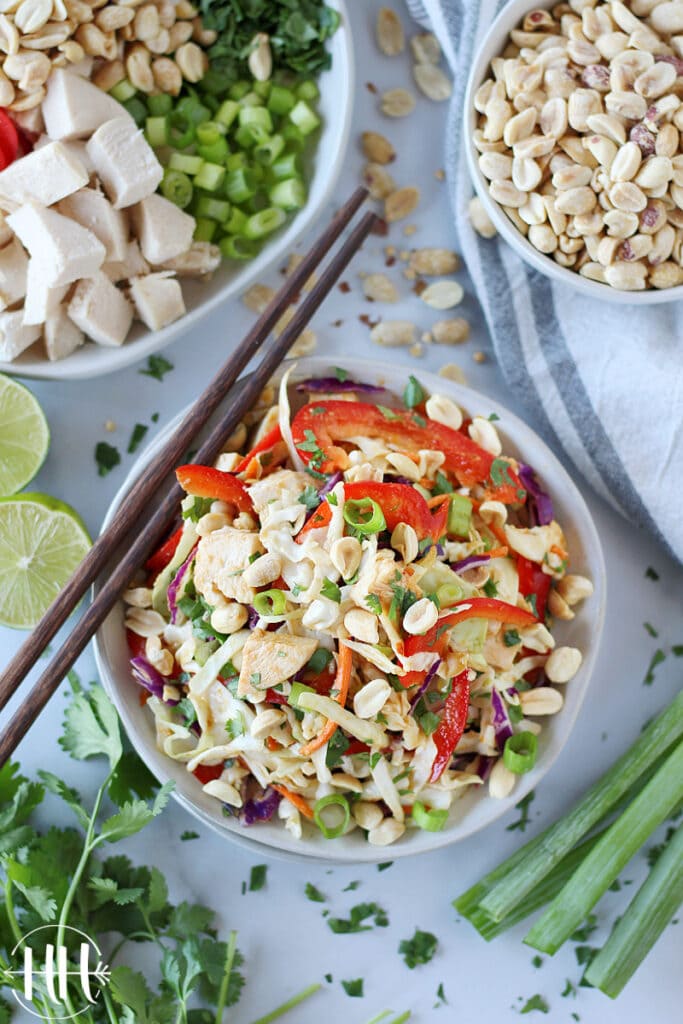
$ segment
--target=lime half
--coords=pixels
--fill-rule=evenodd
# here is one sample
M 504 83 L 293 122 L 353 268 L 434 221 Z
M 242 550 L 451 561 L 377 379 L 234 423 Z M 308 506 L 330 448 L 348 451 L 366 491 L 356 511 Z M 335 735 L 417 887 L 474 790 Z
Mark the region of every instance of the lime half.
M 0 499 L 0 624 L 21 629 L 33 628 L 80 563 L 91 545 L 91 541 L 81 519 L 70 506 L 46 495 L 35 493 L 28 493 Z
M 47 421 L 37 400 L 27 388 L 8 377 L 0 374 L 0 497 L 15 494 L 31 481 L 41 467 L 48 452 L 50 437 Z

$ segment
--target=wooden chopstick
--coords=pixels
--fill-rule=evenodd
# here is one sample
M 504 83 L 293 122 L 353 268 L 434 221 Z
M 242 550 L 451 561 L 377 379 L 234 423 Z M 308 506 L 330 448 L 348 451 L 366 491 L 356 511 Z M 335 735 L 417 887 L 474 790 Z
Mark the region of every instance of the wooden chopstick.
M 345 229 L 367 197 L 367 189 L 358 188 L 337 213 L 327 228 L 317 240 L 233 353 L 229 357 L 203 393 L 193 404 L 188 413 L 141 478 L 135 484 L 122 503 L 114 519 L 105 532 L 99 536 L 81 564 L 3 672 L 0 682 L 0 711 L 4 707 L 49 643 L 85 594 L 126 536 L 141 523 L 169 473 L 181 462 L 189 444 L 205 426 L 223 398 L 273 329 L 277 322 Z
M 0 768 L 7 761 L 60 684 L 66 674 L 129 584 L 135 572 L 163 536 L 177 510 L 183 491 L 174 482 L 151 517 L 147 508 L 146 519 L 140 518 L 132 527 L 140 532 L 131 537 L 125 551 L 113 565 L 109 576 L 94 600 L 19 707 L 0 738 Z M 292 319 L 280 336 L 264 350 L 263 358 L 257 370 L 243 383 L 238 396 L 198 451 L 194 461 L 201 463 L 213 462 L 245 412 L 254 405 L 263 388 L 287 354 L 293 343 L 327 296 L 343 271 L 379 220 L 374 214 L 368 212 L 352 230 L 340 248 L 322 272 L 318 281 L 297 309 Z M 197 434 L 196 429 L 192 435 L 183 434 L 183 448 L 177 457 L 181 457 L 188 443 Z M 146 482 L 151 478 L 148 470 L 130 493 L 140 489 L 141 482 Z M 194 407 L 173 436 L 190 420 Z M 310 274 L 310 269 L 304 273 L 304 282 Z M 108 553 L 113 554 L 116 549 L 112 544 Z M 207 418 L 201 417 L 202 427 Z M 207 391 L 215 386 L 214 380 Z

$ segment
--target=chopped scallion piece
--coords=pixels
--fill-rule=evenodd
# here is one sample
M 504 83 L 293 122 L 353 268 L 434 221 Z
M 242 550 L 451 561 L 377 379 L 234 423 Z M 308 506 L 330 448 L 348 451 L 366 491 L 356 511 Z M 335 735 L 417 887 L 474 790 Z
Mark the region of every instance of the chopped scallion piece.
M 342 835 L 348 826 L 350 819 L 350 811 L 347 799 L 341 793 L 333 793 L 319 799 L 313 807 L 314 819 L 320 830 L 327 839 L 333 839 Z M 338 808 L 342 815 L 336 814 L 337 824 L 329 824 L 323 817 L 323 812 L 332 807 Z M 329 813 L 326 816 L 329 822 Z

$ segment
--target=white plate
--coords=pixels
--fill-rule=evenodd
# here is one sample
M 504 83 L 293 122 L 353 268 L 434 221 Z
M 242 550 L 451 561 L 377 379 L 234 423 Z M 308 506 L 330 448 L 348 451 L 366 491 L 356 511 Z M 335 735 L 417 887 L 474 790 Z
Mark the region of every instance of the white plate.
M 341 14 L 341 25 L 328 43 L 333 62 L 330 69 L 319 77 L 320 98 L 318 106 L 323 123 L 313 160 L 306 205 L 267 243 L 257 257 L 246 263 L 221 266 L 208 283 L 184 277 L 181 281 L 187 314 L 160 331 L 153 332 L 136 322 L 122 347 L 108 347 L 89 342 L 63 360 L 51 362 L 45 357 L 42 342 L 38 342 L 11 363 L 0 361 L 0 371 L 32 378 L 57 379 L 74 379 L 94 377 L 116 371 L 166 347 L 180 335 L 193 328 L 209 313 L 231 298 L 239 295 L 273 265 L 284 258 L 319 216 L 328 202 L 334 198 L 334 189 L 342 167 L 351 125 L 354 71 L 352 37 L 344 0 L 327 0 Z
M 162 781 L 175 780 L 174 796 L 188 811 L 227 838 L 243 845 L 267 847 L 274 854 L 335 862 L 374 863 L 429 851 L 459 841 L 493 822 L 537 786 L 567 742 L 586 693 L 596 657 L 603 625 L 605 594 L 605 568 L 599 537 L 583 497 L 557 458 L 532 430 L 505 408 L 474 390 L 425 372 L 419 378 L 429 391 L 447 394 L 471 415 L 496 413 L 505 451 L 532 465 L 551 494 L 570 549 L 572 571 L 590 576 L 595 588 L 593 596 L 579 607 L 573 621 L 557 623 L 554 630 L 559 643 L 577 646 L 584 654 L 579 674 L 564 688 L 565 706 L 559 714 L 543 721 L 537 768 L 522 778 L 509 798 L 498 801 L 488 797 L 486 787 L 473 788 L 453 805 L 447 827 L 437 834 L 412 828 L 390 848 L 370 846 L 358 830 L 333 842 L 314 832 L 297 842 L 278 820 L 245 828 L 234 819 L 224 817 L 220 803 L 204 794 L 195 779 L 179 764 L 156 749 L 153 716 L 139 705 L 139 688 L 131 678 L 121 605 L 109 615 L 95 638 L 95 652 L 101 680 L 118 710 L 132 743 L 152 772 Z M 336 362 L 357 379 L 385 385 L 400 395 L 406 383 L 406 370 L 377 362 L 347 361 L 340 357 Z M 139 459 L 116 496 L 102 527 L 108 526 L 122 498 L 180 420 L 180 415 L 161 433 Z M 331 361 L 321 358 L 300 359 L 293 380 L 331 374 Z
M 465 97 L 463 127 L 466 158 L 470 175 L 476 191 L 498 232 L 523 260 L 545 276 L 594 298 L 624 305 L 658 304 L 677 301 L 683 297 L 683 285 L 665 289 L 649 289 L 642 291 L 624 291 L 589 279 L 570 269 L 560 266 L 555 260 L 536 249 L 515 226 L 498 203 L 489 195 L 488 184 L 478 165 L 479 154 L 473 142 L 473 135 L 478 114 L 474 106 L 474 95 L 481 84 L 490 74 L 490 60 L 500 55 L 505 48 L 510 31 L 517 26 L 531 10 L 555 7 L 555 0 L 511 0 L 492 23 L 473 59 Z

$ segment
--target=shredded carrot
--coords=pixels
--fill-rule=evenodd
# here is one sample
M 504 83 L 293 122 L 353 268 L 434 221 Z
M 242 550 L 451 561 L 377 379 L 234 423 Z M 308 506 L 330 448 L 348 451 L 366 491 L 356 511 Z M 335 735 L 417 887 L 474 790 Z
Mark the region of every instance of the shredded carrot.
M 310 819 L 314 817 L 313 811 L 304 798 L 283 786 L 275 784 L 270 784 L 273 789 L 295 806 L 298 811 L 306 817 Z
M 509 549 L 507 545 L 502 546 L 497 548 L 493 548 L 486 552 L 489 558 L 493 558 L 504 557 L 508 555 Z
M 272 737 L 268 736 L 266 739 L 266 745 L 270 751 L 276 751 L 282 748 L 282 744 L 280 743 Z
M 550 552 L 555 554 L 563 561 L 568 560 L 568 552 L 563 549 L 557 545 L 551 545 Z
M 500 542 L 501 546 L 507 547 L 507 538 L 503 529 L 493 522 L 486 524 L 487 528 L 496 538 Z
M 338 692 L 335 699 L 340 706 L 344 707 L 348 694 L 352 664 L 352 651 L 346 644 L 340 643 L 338 655 L 338 664 L 334 687 Z M 307 757 L 320 748 L 332 738 L 338 726 L 332 720 L 328 720 L 318 736 L 300 748 L 300 756 Z
M 427 504 L 430 509 L 440 506 L 451 500 L 449 494 L 442 494 L 433 497 L 427 500 Z

